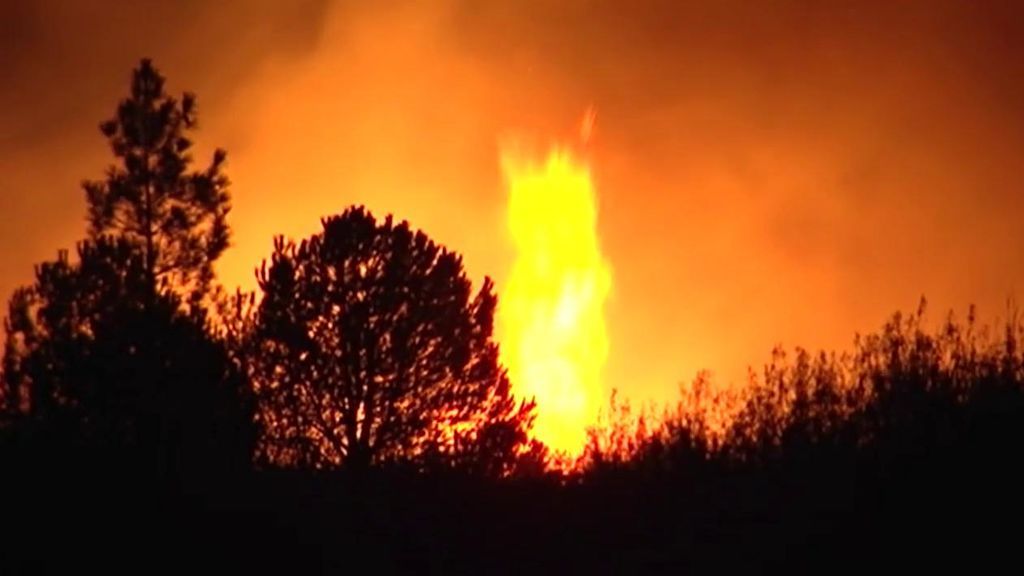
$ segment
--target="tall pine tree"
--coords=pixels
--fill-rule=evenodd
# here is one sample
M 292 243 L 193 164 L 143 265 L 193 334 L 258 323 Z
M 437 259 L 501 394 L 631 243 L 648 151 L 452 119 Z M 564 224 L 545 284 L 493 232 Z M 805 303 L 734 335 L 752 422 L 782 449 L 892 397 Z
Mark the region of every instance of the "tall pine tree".
M 88 206 L 91 240 L 106 235 L 115 235 L 136 242 L 142 252 L 147 284 L 155 291 L 171 290 L 195 304 L 208 292 L 213 277 L 212 264 L 228 246 L 230 233 L 225 219 L 231 207 L 227 177 L 221 172 L 227 153 L 217 148 L 210 164 L 203 170 L 189 170 L 192 164 L 190 132 L 197 127 L 195 95 L 185 92 L 179 101 L 165 93 L 165 79 L 145 58 L 134 72 L 129 97 L 121 102 L 113 119 L 103 122 L 100 126 L 118 163 L 108 167 L 104 180 L 83 182 Z
M 218 149 L 207 169 L 190 172 L 192 143 L 185 134 L 196 128 L 195 98 L 187 93 L 179 101 L 165 94 L 164 79 L 147 59 L 133 73 L 130 95 L 119 104 L 115 118 L 100 125 L 118 162 L 109 168 L 103 180 L 84 183 L 90 225 L 87 238 L 78 244 L 75 259 L 62 250 L 56 260 L 37 265 L 34 283 L 15 292 L 9 305 L 3 367 L 3 402 L 14 423 L 35 446 L 48 437 L 62 446 L 86 444 L 88 454 L 110 453 L 118 460 L 153 465 L 160 474 L 208 475 L 211 471 L 247 466 L 251 453 L 249 432 L 253 420 L 246 404 L 247 386 L 223 343 L 214 337 L 205 313 L 204 297 L 210 294 L 213 263 L 228 245 L 228 180 L 221 172 L 226 154 Z

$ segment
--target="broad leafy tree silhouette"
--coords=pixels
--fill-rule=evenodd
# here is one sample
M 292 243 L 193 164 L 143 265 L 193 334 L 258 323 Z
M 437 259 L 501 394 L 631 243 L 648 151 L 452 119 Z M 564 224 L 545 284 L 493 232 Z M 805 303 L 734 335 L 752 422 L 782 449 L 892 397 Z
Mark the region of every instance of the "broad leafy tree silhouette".
M 257 275 L 263 296 L 253 321 L 253 371 L 261 432 L 258 455 L 268 462 L 301 467 L 362 469 L 380 464 L 402 464 L 418 469 L 453 467 L 493 476 L 512 473 L 523 451 L 538 449 L 526 440 L 534 405 L 514 401 L 491 334 L 496 300 L 489 278 L 474 296 L 459 255 L 444 249 L 405 222 L 397 223 L 389 216 L 379 223 L 364 207 L 352 207 L 340 215 L 323 219 L 321 232 L 297 244 L 278 238 L 269 263 L 265 262 Z

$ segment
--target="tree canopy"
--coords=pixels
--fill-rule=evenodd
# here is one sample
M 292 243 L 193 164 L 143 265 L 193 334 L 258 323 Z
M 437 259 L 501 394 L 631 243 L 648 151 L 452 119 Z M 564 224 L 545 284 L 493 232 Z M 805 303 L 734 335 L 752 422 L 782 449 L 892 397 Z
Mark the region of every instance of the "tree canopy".
M 116 118 L 100 125 L 121 165 L 109 168 L 105 181 L 85 183 L 90 225 L 87 237 L 78 244 L 74 259 L 65 249 L 54 260 L 37 265 L 34 282 L 16 291 L 9 303 L 3 364 L 3 404 L 7 414 L 38 448 L 42 437 L 116 453 L 118 459 L 144 460 L 166 473 L 247 466 L 251 453 L 251 422 L 245 381 L 224 344 L 214 337 L 202 300 L 212 277 L 211 265 L 228 244 L 226 179 L 220 172 L 225 153 L 218 151 L 208 170 L 188 173 L 190 141 L 183 134 L 195 126 L 194 98 L 187 94 L 180 103 L 164 94 L 164 80 L 147 59 L 133 73 L 130 96 L 119 105 Z
M 226 220 L 230 207 L 227 177 L 221 172 L 227 154 L 218 148 L 206 169 L 190 171 L 192 142 L 188 134 L 197 128 L 196 100 L 194 95 L 186 92 L 179 101 L 165 93 L 165 80 L 147 58 L 133 72 L 129 96 L 120 102 L 114 118 L 101 123 L 100 127 L 118 163 L 109 167 L 103 180 L 83 182 L 88 208 L 90 239 L 111 233 L 139 245 L 147 281 L 153 288 L 171 289 L 192 299 L 204 296 L 213 278 L 212 264 L 229 245 L 229 231 Z
M 254 319 L 253 373 L 261 427 L 260 454 L 266 461 L 297 466 L 362 468 L 383 463 L 404 463 L 419 467 L 440 463 L 471 467 L 497 474 L 507 472 L 526 445 L 533 404 L 514 401 L 506 374 L 498 362 L 498 347 L 491 337 L 496 299 L 489 278 L 474 296 L 460 256 L 439 246 L 420 231 L 413 231 L 407 222 L 395 223 L 390 216 L 379 222 L 364 207 L 352 207 L 340 215 L 322 219 L 322 231 L 297 244 L 277 238 L 271 258 L 257 273 L 263 295 Z

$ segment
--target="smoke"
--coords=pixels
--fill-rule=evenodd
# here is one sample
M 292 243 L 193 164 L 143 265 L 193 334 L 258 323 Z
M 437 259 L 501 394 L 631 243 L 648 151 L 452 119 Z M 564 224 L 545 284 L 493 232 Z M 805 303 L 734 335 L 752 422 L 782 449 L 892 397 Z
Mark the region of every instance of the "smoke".
M 300 237 L 316 229 L 319 217 L 361 202 L 380 215 L 391 211 L 462 253 L 473 276 L 493 275 L 501 288 L 513 258 L 504 223 L 507 194 L 501 180 L 497 144 L 510 131 L 555 141 L 577 139 L 578 119 L 591 103 L 601 114 L 588 146 L 599 202 L 600 242 L 617 275 L 608 311 L 610 351 L 605 383 L 635 397 L 667 399 L 699 369 L 710 368 L 724 381 L 743 380 L 748 364 L 761 364 L 774 344 L 845 348 L 855 331 L 874 329 L 892 311 L 914 307 L 923 293 L 937 312 L 978 302 L 983 318 L 996 315 L 1024 277 L 1020 170 L 1024 129 L 1024 21 L 1014 2 L 751 2 L 436 1 L 314 4 L 298 9 L 272 3 L 150 3 L 134 6 L 14 3 L 15 35 L 0 34 L 0 72 L 16 81 L 0 85 L 0 238 L 8 255 L 2 264 L 3 293 L 29 278 L 31 264 L 69 244 L 84 227 L 79 179 L 99 176 L 107 159 L 95 124 L 111 113 L 139 56 L 151 55 L 177 89 L 199 93 L 202 147 L 226 146 L 235 197 L 235 246 L 219 268 L 225 281 L 253 286 L 252 271 L 270 251 L 272 234 Z
M 196 161 L 204 163 L 226 133 L 220 128 L 223 115 L 231 116 L 222 106 L 267 58 L 298 58 L 316 43 L 326 6 L 321 0 L 299 0 L 285 5 L 269 1 L 231 1 L 212 3 L 195 0 L 168 2 L 149 1 L 126 3 L 104 0 L 82 3 L 59 0 L 11 0 L 0 3 L 0 242 L 5 256 L 0 260 L 0 298 L 6 299 L 15 286 L 31 281 L 33 263 L 54 258 L 58 248 L 69 248 L 84 235 L 86 224 L 81 180 L 100 178 L 111 157 L 98 128 L 100 122 L 113 116 L 118 102 L 127 93 L 131 71 L 142 57 L 152 57 L 168 80 L 170 93 L 198 92 L 202 127 Z

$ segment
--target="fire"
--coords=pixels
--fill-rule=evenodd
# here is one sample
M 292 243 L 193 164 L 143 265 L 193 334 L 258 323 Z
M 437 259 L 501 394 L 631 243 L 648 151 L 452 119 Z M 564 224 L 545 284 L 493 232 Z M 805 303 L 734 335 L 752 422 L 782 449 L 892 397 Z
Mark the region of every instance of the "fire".
M 588 167 L 564 149 L 553 149 L 542 164 L 510 151 L 502 154 L 502 165 L 509 192 L 507 224 L 517 254 L 499 301 L 498 318 L 502 360 L 518 396 L 537 399 L 537 414 L 533 435 L 553 449 L 577 455 L 585 445 L 586 427 L 594 422 L 604 395 L 600 380 L 609 347 L 602 308 L 611 287 L 611 271 L 601 252 L 596 229 L 597 211 L 595 191 Z

